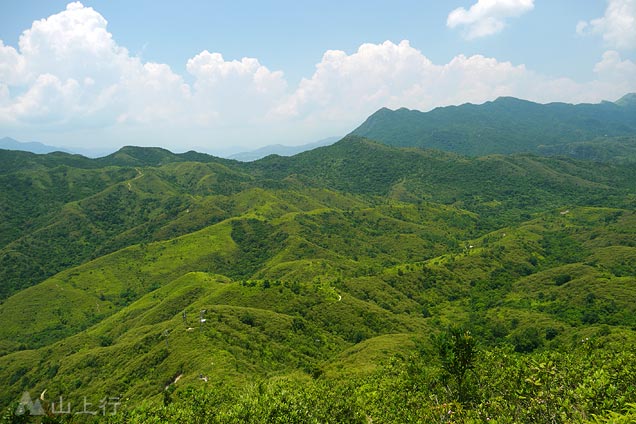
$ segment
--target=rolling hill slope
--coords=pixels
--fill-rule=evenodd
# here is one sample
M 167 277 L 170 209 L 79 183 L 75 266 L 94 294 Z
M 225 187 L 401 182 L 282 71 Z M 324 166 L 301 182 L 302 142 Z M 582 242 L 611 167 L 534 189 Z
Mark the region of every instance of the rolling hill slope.
M 463 241 L 455 253 L 412 259 L 367 270 L 364 275 L 358 275 L 360 266 L 351 270 L 352 254 L 329 258 L 342 263 L 340 270 L 322 266 L 321 253 L 306 246 L 305 263 L 295 265 L 299 274 L 274 279 L 267 276 L 272 258 L 263 262 L 260 278 L 228 278 L 214 272 L 237 273 L 223 262 L 241 248 L 231 224 L 234 220 L 170 241 L 129 248 L 61 274 L 9 298 L 0 307 L 1 336 L 5 353 L 0 359 L 3 386 L 10 387 L 2 401 L 7 402 L 26 389 L 76 395 L 116 393 L 135 401 L 157 397 L 180 374 L 178 387 L 201 386 L 200 374 L 236 384 L 258 376 L 262 378 L 297 371 L 318 375 L 325 372 L 337 379 L 337 364 L 349 364 L 341 373 L 372 373 L 375 354 L 365 353 L 366 360 L 352 363 L 346 350 L 365 340 L 373 344 L 376 337 L 416 338 L 452 323 L 468 325 L 485 344 L 507 341 L 522 353 L 567 343 L 605 326 L 607 337 L 635 337 L 630 327 L 636 325 L 634 270 L 630 266 L 636 259 L 636 248 L 633 241 L 636 216 L 630 210 L 577 208 L 563 214 L 556 210 L 517 226 Z M 276 238 L 275 227 L 262 235 Z
M 245 213 L 256 202 L 262 202 L 261 213 L 270 219 L 284 212 L 322 203 L 310 199 L 324 189 L 367 197 L 362 203 L 372 204 L 394 200 L 417 204 L 423 201 L 452 205 L 480 215 L 479 227 L 484 231 L 527 219 L 531 213 L 568 204 L 626 207 L 633 205 L 636 170 L 628 164 L 596 164 L 591 170 L 587 163 L 568 159 L 546 158 L 525 155 L 472 158 L 432 151 L 397 149 L 356 137 L 348 137 L 333 145 L 290 157 L 270 157 L 247 164 L 189 154 L 186 158 L 203 162 L 184 161 L 184 157 L 159 149 L 124 148 L 118 160 L 142 164 L 138 166 L 120 166 L 110 157 L 107 166 L 99 167 L 100 161 L 83 158 L 79 167 L 74 167 L 76 156 L 66 155 L 71 163 L 65 165 L 62 156 L 38 156 L 19 170 L 0 177 L 3 227 L 0 249 L 0 272 L 2 297 L 40 281 L 66 268 L 133 244 L 166 239 L 195 231 L 225 219 Z M 326 208 L 333 200 L 341 210 L 360 202 L 350 195 L 340 198 L 329 193 Z M 283 201 L 265 201 L 272 191 L 285 194 Z M 18 157 L 32 157 L 22 152 Z
M 444 387 L 430 337 L 456 324 L 470 330 L 484 351 L 482 365 L 497 368 L 502 361 L 541 361 L 553 352 L 573 350 L 582 339 L 593 337 L 596 344 L 586 354 L 624 360 L 612 352 L 629 352 L 635 340 L 636 252 L 636 169 L 628 163 L 603 163 L 528 155 L 497 155 L 475 158 L 437 151 L 392 147 L 350 135 L 336 144 L 288 157 L 272 156 L 247 164 L 190 153 L 179 156 L 160 149 L 126 148 L 105 161 L 59 155 L 33 156 L 9 153 L 2 159 L 23 158 L 23 165 L 0 175 L 5 223 L 0 256 L 3 297 L 0 306 L 0 405 L 15 403 L 24 390 L 67 398 L 117 396 L 133 408 L 144 404 L 169 406 L 173 395 L 191 403 L 194 393 L 225 393 L 221 386 L 280 399 L 266 389 L 282 384 L 294 393 L 305 393 L 301 387 L 357 394 L 367 417 L 381 416 L 383 402 L 366 389 L 374 384 L 389 400 L 393 383 L 401 396 L 453 393 L 451 386 Z M 609 390 L 568 396 L 584 414 L 618 410 L 636 399 L 629 375 L 610 374 L 606 377 L 624 392 L 620 399 Z M 595 397 L 613 403 L 606 409 L 588 402 Z M 458 404 L 470 411 L 486 406 L 475 402 Z M 429 396 L 418 400 L 431 412 L 435 408 Z M 399 372 L 391 370 L 391 362 L 405 365 Z M 580 365 L 582 352 L 567 360 Z M 524 398 L 539 399 L 533 391 Z

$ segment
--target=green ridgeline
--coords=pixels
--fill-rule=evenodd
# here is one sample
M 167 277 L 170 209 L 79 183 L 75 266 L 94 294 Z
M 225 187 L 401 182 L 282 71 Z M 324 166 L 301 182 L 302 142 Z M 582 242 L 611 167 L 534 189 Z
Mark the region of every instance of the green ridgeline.
M 575 152 L 560 148 L 571 143 L 593 140 L 590 144 L 592 148 L 600 144 L 610 147 L 616 144 L 622 145 L 622 140 L 612 137 L 633 136 L 636 132 L 636 103 L 634 93 L 625 96 L 616 102 L 603 102 L 596 104 L 571 104 L 559 103 L 541 104 L 510 97 L 502 97 L 480 105 L 464 104 L 459 106 L 439 107 L 427 112 L 402 108 L 394 111 L 384 108 L 373 114 L 350 134 L 376 140 L 391 146 L 435 149 L 473 156 L 520 153 L 543 153 L 544 149 L 556 150 L 567 156 L 580 156 Z M 629 152 L 633 161 L 633 142 Z M 607 152 L 602 155 L 611 160 Z M 612 153 L 620 155 L 618 151 Z

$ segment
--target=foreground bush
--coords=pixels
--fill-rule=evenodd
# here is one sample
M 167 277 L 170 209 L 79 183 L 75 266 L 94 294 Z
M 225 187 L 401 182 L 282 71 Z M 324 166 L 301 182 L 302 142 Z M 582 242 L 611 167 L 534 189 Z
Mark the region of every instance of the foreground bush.
M 311 378 L 307 376 L 292 378 L 278 378 L 237 387 L 216 384 L 203 389 L 185 388 L 164 396 L 164 402 L 147 403 L 111 416 L 94 418 L 96 422 L 123 423 L 351 423 L 562 423 L 581 422 L 604 423 L 632 423 L 636 418 L 636 351 L 633 346 L 595 346 L 589 340 L 568 351 L 548 351 L 525 354 L 515 352 L 513 347 L 494 348 L 476 352 L 469 366 L 462 371 L 462 383 L 460 388 L 448 362 L 453 350 L 422 351 L 407 357 L 396 357 L 369 376 L 343 379 Z M 42 422 L 86 422 L 85 417 L 53 416 Z M 30 422 L 27 416 L 16 416 L 12 410 L 7 410 L 1 422 Z

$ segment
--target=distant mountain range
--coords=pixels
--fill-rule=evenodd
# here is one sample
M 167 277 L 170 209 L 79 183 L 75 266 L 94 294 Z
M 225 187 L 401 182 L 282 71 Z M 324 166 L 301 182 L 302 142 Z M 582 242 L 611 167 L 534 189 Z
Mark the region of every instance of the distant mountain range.
M 0 149 L 26 151 L 39 154 L 44 154 L 59 151 L 70 153 L 68 150 L 53 146 L 52 146 L 37 142 L 21 142 L 9 137 L 5 137 L 0 140 Z
M 614 102 L 604 101 L 597 104 L 575 104 L 557 103 L 541 104 L 511 97 L 503 97 L 478 105 L 468 103 L 457 106 L 441 107 L 425 112 L 403 108 L 393 110 L 382 108 L 367 118 L 351 135 L 367 138 L 394 147 L 414 147 L 447 151 L 472 156 L 481 156 L 493 154 L 531 153 L 547 156 L 568 156 L 580 159 L 598 161 L 616 160 L 636 162 L 636 93 L 631 93 Z M 297 146 L 271 145 L 239 153 L 214 155 L 244 162 L 254 161 L 272 155 L 291 156 L 313 149 L 334 144 L 341 137 L 330 137 L 315 142 Z M 79 154 L 90 157 L 98 157 L 115 154 L 107 150 L 70 149 L 51 146 L 36 142 L 25 143 L 6 137 L 0 140 L 0 149 L 18 150 L 41 154 L 59 151 Z
M 316 148 L 331 145 L 337 141 L 342 137 L 329 137 L 318 141 L 297 146 L 290 146 L 278 144 L 265 146 L 257 149 L 228 155 L 215 153 L 215 156 L 246 162 L 253 161 L 273 154 L 281 156 L 292 156 L 299 153 Z M 75 148 L 71 149 L 48 145 L 38 142 L 22 142 L 9 137 L 0 138 L 0 149 L 23 151 L 39 154 L 45 154 L 55 152 L 61 152 L 79 154 L 88 157 L 96 158 L 113 155 L 112 150 L 104 149 L 87 149 Z
M 238 153 L 227 156 L 227 158 L 246 162 L 260 159 L 273 154 L 281 156 L 292 156 L 299 153 L 321 147 L 331 145 L 337 141 L 342 137 L 329 137 L 318 141 L 297 146 L 289 146 L 277 144 L 275 145 L 269 145 L 255 150 Z
M 604 101 L 598 104 L 573 104 L 560 103 L 540 104 L 506 96 L 480 105 L 469 104 L 437 108 L 429 112 L 423 112 L 402 108 L 397 110 L 381 109 L 369 117 L 365 122 L 352 132 L 353 135 L 369 138 L 394 147 L 415 147 L 436 149 L 474 156 L 525 152 L 540 153 L 547 151 L 567 152 L 568 149 L 546 147 L 615 137 L 636 135 L 636 94 L 630 93 L 615 102 Z
M 55 152 L 62 152 L 82 155 L 87 157 L 96 158 L 108 155 L 113 152 L 114 149 L 109 149 L 97 147 L 79 148 L 71 148 L 49 145 L 38 142 L 24 142 L 16 140 L 10 137 L 5 137 L 0 140 L 0 149 L 22 151 L 38 154 L 45 154 Z

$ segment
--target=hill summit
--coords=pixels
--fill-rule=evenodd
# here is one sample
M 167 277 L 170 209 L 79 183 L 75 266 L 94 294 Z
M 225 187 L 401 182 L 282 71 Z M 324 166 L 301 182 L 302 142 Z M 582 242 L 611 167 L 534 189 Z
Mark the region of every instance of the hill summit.
M 351 133 L 397 147 L 410 147 L 431 148 L 475 156 L 491 154 L 530 153 L 540 153 L 541 148 L 545 147 L 605 138 L 636 135 L 636 94 L 630 93 L 615 102 L 603 102 L 596 104 L 575 104 L 557 103 L 541 104 L 512 97 L 503 97 L 478 105 L 468 103 L 458 106 L 441 107 L 425 112 L 403 108 L 394 111 L 386 108 L 381 108 Z

